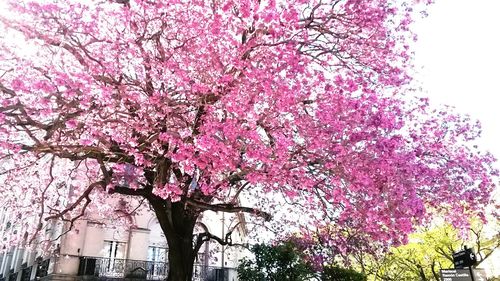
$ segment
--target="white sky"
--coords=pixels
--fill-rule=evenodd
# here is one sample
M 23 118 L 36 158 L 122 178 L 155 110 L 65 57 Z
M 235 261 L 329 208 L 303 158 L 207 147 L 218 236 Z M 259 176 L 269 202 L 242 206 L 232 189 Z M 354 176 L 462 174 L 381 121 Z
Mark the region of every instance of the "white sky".
M 415 31 L 418 35 L 418 40 L 415 47 L 416 53 L 416 62 L 419 74 L 417 78 L 425 90 L 422 94 L 428 96 L 431 102 L 455 106 L 458 112 L 469 114 L 471 118 L 479 120 L 482 124 L 483 133 L 479 143 L 481 149 L 493 153 L 496 158 L 500 160 L 500 13 L 500 0 L 436 0 L 434 4 L 430 6 L 428 17 L 418 21 L 415 26 Z M 484 262 L 483 267 L 493 269 L 496 275 L 500 273 L 498 266 L 500 259 L 500 254 L 496 253 Z M 500 189 L 498 185 L 493 196 L 500 203 Z M 496 167 L 500 169 L 500 162 L 496 162 Z M 499 231 L 496 227 L 488 231 Z
M 455 106 L 458 112 L 469 114 L 471 118 L 481 120 L 483 131 L 482 139 L 479 144 L 482 148 L 491 152 L 500 159 L 500 92 L 500 34 L 500 0 L 437 0 L 429 9 L 429 16 L 417 22 L 415 29 L 419 39 L 416 45 L 416 62 L 420 73 L 418 77 L 431 102 Z

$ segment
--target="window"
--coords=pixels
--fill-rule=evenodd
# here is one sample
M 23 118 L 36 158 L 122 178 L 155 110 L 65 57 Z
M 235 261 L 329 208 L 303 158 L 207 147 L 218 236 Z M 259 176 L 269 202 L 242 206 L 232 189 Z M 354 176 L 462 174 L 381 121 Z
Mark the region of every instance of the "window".
M 148 249 L 148 273 L 149 277 L 153 279 L 157 279 L 160 277 L 166 277 L 167 271 L 167 255 L 168 251 L 167 248 L 151 246 Z
M 114 241 L 104 241 L 103 256 L 107 258 L 103 262 L 102 266 L 105 272 L 105 276 L 116 277 L 122 277 L 125 269 L 125 259 L 126 243 Z
M 167 258 L 167 250 L 166 248 L 150 246 L 148 249 L 148 261 L 159 262 L 166 262 Z
M 126 243 L 114 241 L 105 241 L 104 244 L 104 253 L 105 257 L 112 259 L 123 259 L 125 256 L 125 252 L 126 248 L 125 247 Z

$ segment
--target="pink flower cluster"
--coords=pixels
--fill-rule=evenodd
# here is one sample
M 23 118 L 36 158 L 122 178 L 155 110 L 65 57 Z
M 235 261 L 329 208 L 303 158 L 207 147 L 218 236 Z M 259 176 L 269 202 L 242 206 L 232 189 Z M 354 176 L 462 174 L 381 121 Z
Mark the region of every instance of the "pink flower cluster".
M 187 198 L 234 205 L 234 195 L 253 196 L 249 201 L 269 213 L 294 212 L 303 216 L 298 226 L 312 225 L 318 229 L 329 229 L 330 244 L 343 254 L 353 245 L 344 232 L 358 233 L 360 237 L 386 244 L 402 243 L 415 224 L 421 223 L 436 211 L 461 219 L 463 213 L 483 212 L 499 172 L 492 168 L 493 157 L 469 145 L 480 133 L 479 125 L 446 109 L 434 110 L 423 100 L 410 98 L 403 90 L 410 80 L 412 34 L 410 30 L 413 4 L 394 0 L 364 0 L 322 1 L 317 0 L 263 1 L 157 1 L 131 0 L 126 5 L 110 1 L 67 2 L 26 0 L 11 2 L 12 16 L 0 15 L 0 28 L 23 38 L 36 53 L 25 52 L 13 46 L 8 36 L 0 39 L 0 152 L 1 159 L 26 157 L 25 165 L 36 165 L 48 157 L 72 162 L 79 169 L 85 165 L 91 173 L 74 182 L 81 195 L 89 183 L 106 183 L 111 191 L 119 187 L 134 190 L 151 189 L 158 197 L 171 202 L 180 202 Z M 31 174 L 21 165 L 8 170 L 9 178 L 24 177 L 26 183 L 8 183 L 0 187 L 2 194 L 17 189 L 39 198 L 41 193 L 34 191 L 41 178 L 68 179 L 46 169 Z M 108 195 L 97 187 L 91 195 L 100 198 Z

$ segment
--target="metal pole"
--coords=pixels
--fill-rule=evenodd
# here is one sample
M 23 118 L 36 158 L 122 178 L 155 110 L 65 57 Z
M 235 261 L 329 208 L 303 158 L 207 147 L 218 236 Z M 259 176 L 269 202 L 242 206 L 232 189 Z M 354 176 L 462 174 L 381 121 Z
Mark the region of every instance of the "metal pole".
M 226 213 L 222 212 L 222 237 L 220 238 L 225 239 L 224 234 L 225 236 L 224 232 L 225 224 L 224 226 L 225 222 L 225 214 Z M 225 250 L 224 245 L 221 245 L 222 247 L 221 255 L 222 254 L 221 260 L 222 264 L 221 268 L 224 269 L 224 254 Z

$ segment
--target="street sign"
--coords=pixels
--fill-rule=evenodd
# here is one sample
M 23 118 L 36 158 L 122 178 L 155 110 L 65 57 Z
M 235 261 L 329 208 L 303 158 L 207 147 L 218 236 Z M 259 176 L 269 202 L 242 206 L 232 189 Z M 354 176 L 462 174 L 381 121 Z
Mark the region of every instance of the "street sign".
M 466 248 L 463 250 L 453 254 L 453 259 L 455 268 L 457 269 L 461 269 L 465 267 L 470 267 L 477 263 L 477 259 L 475 255 L 470 248 Z
M 441 281 L 473 281 L 469 269 L 441 269 L 440 271 L 441 277 Z

